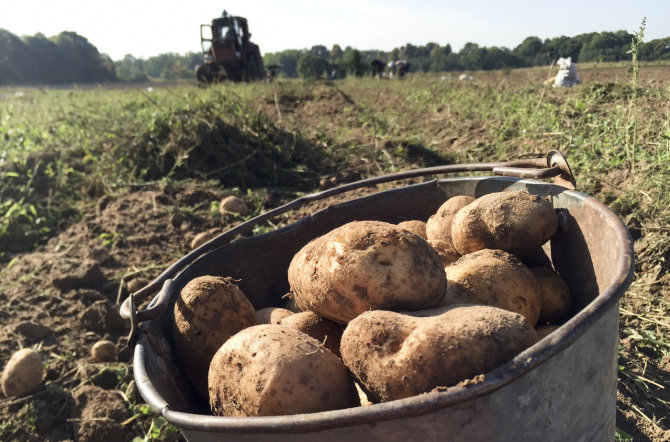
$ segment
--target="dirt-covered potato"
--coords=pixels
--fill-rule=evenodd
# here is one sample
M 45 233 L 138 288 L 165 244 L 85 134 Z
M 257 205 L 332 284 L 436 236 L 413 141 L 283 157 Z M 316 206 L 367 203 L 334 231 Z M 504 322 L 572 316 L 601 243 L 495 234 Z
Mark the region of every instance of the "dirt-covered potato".
M 465 304 L 477 304 L 494 306 L 522 314 L 534 327 L 537 323 L 540 315 L 542 303 L 541 287 L 536 277 L 516 256 L 501 250 L 484 249 L 464 256 L 454 263 L 445 268 L 448 285 L 444 305 Z
M 219 212 L 221 215 L 232 214 L 238 214 L 243 216 L 248 214 L 249 210 L 247 205 L 243 199 L 233 195 L 231 195 L 224 198 L 220 201 L 219 208 Z
M 97 362 L 112 362 L 117 360 L 118 354 L 117 348 L 113 341 L 107 340 L 100 340 L 93 345 L 91 349 L 91 355 L 93 359 Z
M 288 415 L 332 410 L 356 406 L 359 402 L 354 383 L 342 361 L 313 338 L 297 330 L 281 325 L 265 324 L 251 327 L 239 332 L 223 344 L 212 360 L 208 375 L 210 408 L 215 415 L 236 416 L 255 416 Z
M 397 224 L 400 227 L 415 233 L 422 237 L 423 239 L 427 239 L 426 228 L 426 222 L 419 220 L 409 220 L 407 221 L 403 221 Z
M 30 392 L 38 388 L 42 384 L 43 370 L 42 359 L 38 352 L 30 348 L 24 348 L 13 353 L 3 370 L 0 380 L 0 386 L 3 392 L 7 396 L 20 396 Z
M 441 240 L 428 240 L 427 242 L 436 250 L 441 259 L 443 267 L 445 267 L 449 265 L 458 260 L 461 256 L 455 249 L 451 243 L 447 241 Z
M 448 246 L 446 248 L 450 250 L 453 246 L 451 230 L 452 230 L 452 222 L 455 215 L 459 210 L 475 200 L 473 196 L 458 195 L 450 198 L 438 208 L 438 210 L 428 220 L 426 226 L 426 234 L 428 240 L 436 240 L 445 241 Z
M 548 240 L 556 233 L 558 226 L 558 218 L 555 210 L 550 202 L 536 195 L 523 191 L 506 191 L 487 194 L 481 197 L 459 210 L 453 218 L 452 227 L 452 238 L 455 248 L 463 255 L 487 248 L 504 250 L 519 256 L 524 256 L 534 251 Z
M 559 324 L 568 312 L 571 304 L 571 297 L 569 288 L 563 279 L 549 269 L 544 267 L 530 268 L 540 283 L 542 298 L 542 304 L 540 318 L 540 323 Z
M 369 398 L 375 403 L 404 398 L 429 391 L 437 387 L 453 386 L 464 380 L 486 373 L 507 361 L 537 341 L 536 332 L 524 317 L 518 314 L 494 307 L 469 305 L 443 308 L 420 312 L 402 313 L 378 310 L 363 313 L 348 324 L 342 336 L 341 351 L 343 361 L 366 391 Z
M 334 354 L 339 357 L 340 351 L 340 341 L 343 330 L 341 325 L 335 322 L 322 317 L 313 312 L 300 312 L 284 318 L 280 321 L 280 325 L 289 327 L 300 331 L 314 338 L 320 342 Z
M 183 372 L 198 393 L 206 399 L 207 395 L 207 375 L 210 362 L 215 353 L 228 338 L 243 329 L 256 324 L 256 313 L 253 306 L 231 278 L 208 276 L 202 276 L 189 281 L 184 287 L 176 300 L 174 308 L 173 337 L 177 356 Z
M 305 245 L 293 258 L 288 269 L 288 279 L 298 307 L 303 310 L 309 310 L 337 322 L 346 323 L 361 313 L 372 309 L 407 310 L 418 310 L 439 306 L 444 296 L 446 285 L 442 263 L 438 254 L 424 239 L 414 233 L 389 223 L 374 221 L 354 221 L 339 227 Z
M 279 324 L 285 317 L 295 314 L 290 310 L 279 307 L 267 307 L 256 311 L 256 324 Z

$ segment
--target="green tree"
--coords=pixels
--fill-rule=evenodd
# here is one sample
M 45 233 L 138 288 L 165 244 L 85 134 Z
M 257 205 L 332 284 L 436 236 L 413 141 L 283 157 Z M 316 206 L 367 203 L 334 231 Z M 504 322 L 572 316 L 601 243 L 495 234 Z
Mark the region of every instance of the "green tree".
M 31 81 L 30 74 L 31 69 L 30 66 L 31 60 L 24 44 L 17 36 L 3 29 L 0 29 L 0 84 L 5 85 L 18 84 Z
M 113 69 L 113 65 L 110 67 L 98 51 L 96 47 L 89 42 L 86 38 L 77 34 L 76 32 L 62 32 L 51 39 L 59 49 L 60 55 L 59 63 L 61 72 L 65 73 L 68 82 L 83 83 L 88 83 L 110 81 L 116 80 L 116 75 Z
M 330 52 L 330 57 L 331 61 L 341 60 L 343 55 L 343 52 L 339 44 L 334 44 Z
M 352 75 L 360 77 L 365 75 L 368 71 L 369 66 L 364 60 L 359 50 L 353 49 L 349 51 L 345 51 L 343 58 L 344 64 L 348 73 Z
M 633 35 L 625 31 L 619 31 L 615 32 L 602 32 L 594 35 L 587 43 L 583 45 L 579 54 L 579 61 L 583 62 L 587 61 L 610 62 L 624 60 L 630 57 L 626 54 L 630 48 L 630 42 L 633 37 Z
M 316 56 L 321 58 L 328 59 L 330 55 L 330 52 L 325 46 L 321 45 L 314 45 L 310 50 L 311 53 Z
M 308 79 L 317 79 L 330 72 L 330 63 L 324 58 L 317 56 L 310 52 L 307 52 L 300 57 L 297 64 L 297 71 L 301 78 Z
M 547 56 L 547 52 L 544 44 L 542 40 L 535 36 L 531 36 L 526 38 L 523 42 L 512 51 L 518 58 L 522 60 L 525 66 L 532 66 L 548 64 L 550 61 Z

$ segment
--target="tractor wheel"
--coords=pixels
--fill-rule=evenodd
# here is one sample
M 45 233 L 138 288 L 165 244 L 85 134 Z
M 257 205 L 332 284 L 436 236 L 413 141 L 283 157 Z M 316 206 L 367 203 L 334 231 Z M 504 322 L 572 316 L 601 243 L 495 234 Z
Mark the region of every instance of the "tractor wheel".
M 211 70 L 208 65 L 198 65 L 196 68 L 196 77 L 199 83 L 204 84 L 209 84 L 213 81 L 213 77 L 210 72 Z
M 264 70 L 262 66 L 262 62 L 259 56 L 256 52 L 253 52 L 248 55 L 247 66 L 247 78 L 252 81 L 262 79 L 264 76 Z

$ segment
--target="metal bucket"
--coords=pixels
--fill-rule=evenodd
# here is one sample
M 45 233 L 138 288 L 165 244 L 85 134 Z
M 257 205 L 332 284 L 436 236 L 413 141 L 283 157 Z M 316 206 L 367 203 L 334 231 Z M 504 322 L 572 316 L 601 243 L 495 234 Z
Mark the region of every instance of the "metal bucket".
M 385 191 L 332 206 L 277 231 L 224 244 L 215 240 L 194 254 L 158 279 L 165 284 L 146 311 L 136 311 L 132 294 L 124 304 L 125 315 L 132 318 L 132 340 L 135 344 L 134 374 L 139 391 L 151 408 L 180 430 L 188 441 L 241 440 L 268 441 L 387 440 L 518 441 L 558 440 L 610 441 L 614 438 L 617 376 L 618 301 L 631 281 L 633 268 L 632 242 L 625 226 L 608 208 L 591 197 L 555 184 L 505 177 L 471 177 L 429 181 Z M 396 223 L 404 220 L 427 219 L 447 198 L 457 195 L 479 196 L 493 192 L 522 189 L 550 199 L 559 214 L 560 228 L 550 245 L 552 262 L 569 286 L 576 302 L 570 319 L 555 332 L 503 365 L 486 374 L 484 382 L 475 385 L 450 387 L 404 399 L 363 407 L 300 415 L 238 418 L 211 416 L 207 403 L 197 397 L 181 373 L 172 348 L 170 329 L 171 312 L 175 296 L 190 279 L 203 275 L 233 276 L 257 309 L 283 304 L 281 298 L 288 290 L 287 269 L 292 256 L 311 239 L 349 221 L 367 219 Z

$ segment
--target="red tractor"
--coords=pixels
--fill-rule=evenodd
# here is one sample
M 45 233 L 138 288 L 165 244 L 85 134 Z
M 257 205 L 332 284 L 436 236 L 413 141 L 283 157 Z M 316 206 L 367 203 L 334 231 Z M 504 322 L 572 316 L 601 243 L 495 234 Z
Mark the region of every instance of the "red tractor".
M 201 24 L 201 44 L 206 63 L 196 66 L 196 75 L 199 82 L 206 83 L 218 82 L 227 80 L 235 82 L 265 79 L 266 75 L 259 47 L 249 40 L 251 36 L 246 18 L 231 16 L 224 10 L 222 16 L 212 20 L 211 25 Z

